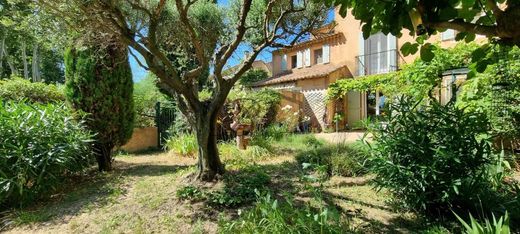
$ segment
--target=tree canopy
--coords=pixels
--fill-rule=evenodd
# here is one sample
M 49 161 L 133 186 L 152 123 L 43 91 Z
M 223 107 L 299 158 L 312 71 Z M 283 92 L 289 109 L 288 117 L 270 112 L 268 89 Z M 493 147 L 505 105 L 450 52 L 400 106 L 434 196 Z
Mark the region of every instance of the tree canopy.
M 199 147 L 199 172 L 197 178 L 211 181 L 218 174 L 224 173 L 218 154 L 216 143 L 216 120 L 229 92 L 233 86 L 251 66 L 259 54 L 267 48 L 276 48 L 289 47 L 306 38 L 310 31 L 322 26 L 325 19 L 327 9 L 323 4 L 310 1 L 272 0 L 232 0 L 225 6 L 206 0 L 117 0 L 108 1 L 98 0 L 86 1 L 80 0 L 37 0 L 39 4 L 71 25 L 70 30 L 76 31 L 75 35 L 81 36 L 83 43 L 115 37 L 121 42 L 132 48 L 131 53 L 135 58 L 134 52 L 140 54 L 144 60 L 140 64 L 158 77 L 158 86 L 171 97 L 175 97 L 179 107 L 190 123 L 195 128 Z M 223 72 L 229 65 L 231 60 L 238 56 L 243 57 L 239 52 L 242 48 L 251 51 L 232 74 L 224 76 Z M 210 75 L 214 80 L 208 87 L 212 97 L 203 101 L 199 96 L 199 83 L 205 81 Z
M 520 1 L 516 0 L 442 0 L 438 1 L 418 0 L 390 0 L 386 1 L 372 0 L 324 0 L 330 5 L 339 6 L 339 12 L 344 18 L 349 11 L 356 19 L 361 20 L 363 35 L 366 39 L 372 33 L 381 32 L 401 37 L 404 28 L 409 31 L 411 35 L 419 35 L 416 43 L 405 43 L 401 49 L 404 55 L 413 54 L 420 50 L 422 60 L 428 61 L 433 58 L 436 47 L 429 43 L 425 43 L 424 39 L 433 34 L 450 29 L 457 30 L 456 40 L 464 40 L 468 42 L 475 40 L 477 34 L 486 36 L 490 41 L 508 45 L 520 45 Z M 483 72 L 489 61 L 484 59 L 486 53 L 490 51 L 487 45 L 473 56 L 473 62 L 480 64 L 479 72 Z

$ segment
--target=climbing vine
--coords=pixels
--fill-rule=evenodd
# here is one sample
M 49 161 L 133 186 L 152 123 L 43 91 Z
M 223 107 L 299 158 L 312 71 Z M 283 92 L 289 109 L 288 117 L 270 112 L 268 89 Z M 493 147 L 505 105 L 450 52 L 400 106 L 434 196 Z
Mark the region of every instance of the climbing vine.
M 429 91 L 439 84 L 441 75 L 446 70 L 469 66 L 472 51 L 479 46 L 475 44 L 460 43 L 454 47 L 447 49 L 436 46 L 434 50 L 435 55 L 434 59 L 428 62 L 418 59 L 412 63 L 404 66 L 400 71 L 383 74 L 370 75 L 358 78 L 342 79 L 330 85 L 328 89 L 328 95 L 329 99 L 334 99 L 343 97 L 350 91 L 360 91 L 379 90 L 388 96 L 403 95 L 414 97 L 418 99 L 427 96 Z

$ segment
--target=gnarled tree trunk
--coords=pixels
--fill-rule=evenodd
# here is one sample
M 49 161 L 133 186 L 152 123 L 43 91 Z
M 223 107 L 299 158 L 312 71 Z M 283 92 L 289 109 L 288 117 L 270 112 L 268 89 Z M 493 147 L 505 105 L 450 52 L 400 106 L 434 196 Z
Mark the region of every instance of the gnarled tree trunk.
M 217 146 L 217 119 L 218 111 L 213 111 L 210 113 L 203 114 L 198 116 L 195 129 L 198 145 L 198 166 L 197 179 L 204 181 L 213 181 L 218 175 L 222 175 L 225 171 L 224 167 L 221 161 L 219 156 L 219 152 Z

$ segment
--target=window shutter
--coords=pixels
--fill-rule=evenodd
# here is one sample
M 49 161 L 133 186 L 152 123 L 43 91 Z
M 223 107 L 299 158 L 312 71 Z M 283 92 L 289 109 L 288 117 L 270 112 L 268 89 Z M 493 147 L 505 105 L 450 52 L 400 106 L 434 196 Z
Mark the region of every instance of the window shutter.
M 311 54 L 310 52 L 310 48 L 309 48 L 305 50 L 304 53 L 305 57 L 304 55 L 305 60 L 304 60 L 306 68 L 307 66 L 308 68 L 311 64 L 310 55 Z
M 303 64 L 302 61 L 302 56 L 303 58 L 302 51 L 298 51 L 297 54 L 297 68 L 301 68 Z
M 397 40 L 395 36 L 390 34 L 388 34 L 387 37 L 387 42 L 389 54 L 388 55 L 388 64 L 390 71 L 396 71 L 397 69 L 397 58 L 398 54 L 397 47 Z
M 323 52 L 322 56 L 323 56 L 322 60 L 324 64 L 326 64 L 330 62 L 330 46 L 328 44 L 324 44 L 322 48 L 322 52 Z
M 359 36 L 359 50 L 358 65 L 358 75 L 360 76 L 364 76 L 365 74 L 365 52 L 365 40 L 363 37 L 362 33 L 360 33 Z
M 281 71 L 286 71 L 287 69 L 287 55 L 285 54 L 282 55 L 281 66 Z

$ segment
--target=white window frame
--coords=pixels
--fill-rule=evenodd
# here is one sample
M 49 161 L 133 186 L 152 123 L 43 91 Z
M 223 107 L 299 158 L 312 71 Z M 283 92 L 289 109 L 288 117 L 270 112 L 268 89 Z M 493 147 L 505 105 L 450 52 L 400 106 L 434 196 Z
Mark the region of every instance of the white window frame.
M 330 63 L 330 48 L 329 44 L 324 44 L 322 47 L 322 62 L 323 64 L 327 64 Z

